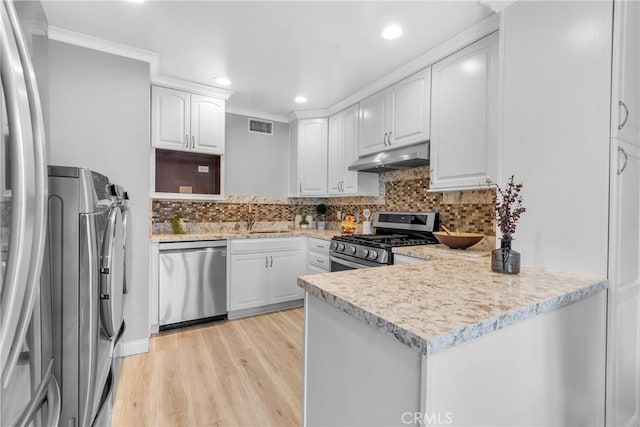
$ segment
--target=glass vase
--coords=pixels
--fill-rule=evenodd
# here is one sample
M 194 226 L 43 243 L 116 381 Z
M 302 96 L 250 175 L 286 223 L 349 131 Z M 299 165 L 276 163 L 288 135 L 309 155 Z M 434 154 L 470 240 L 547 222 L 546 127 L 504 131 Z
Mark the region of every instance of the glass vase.
M 491 260 L 492 270 L 495 272 L 507 274 L 518 274 L 520 271 L 520 253 L 511 248 L 512 239 L 501 239 L 501 247 L 492 251 L 492 262 Z

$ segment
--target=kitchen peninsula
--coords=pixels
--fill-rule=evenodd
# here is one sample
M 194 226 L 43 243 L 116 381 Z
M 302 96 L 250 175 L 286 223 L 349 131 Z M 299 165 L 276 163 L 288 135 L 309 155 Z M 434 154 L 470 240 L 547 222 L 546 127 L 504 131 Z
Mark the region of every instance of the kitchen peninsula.
M 488 258 L 469 258 L 439 254 L 438 258 L 413 264 L 363 269 L 300 277 L 297 283 L 305 290 L 304 425 L 529 425 L 604 425 L 604 406 L 606 301 L 607 281 L 527 268 L 517 277 L 492 273 Z

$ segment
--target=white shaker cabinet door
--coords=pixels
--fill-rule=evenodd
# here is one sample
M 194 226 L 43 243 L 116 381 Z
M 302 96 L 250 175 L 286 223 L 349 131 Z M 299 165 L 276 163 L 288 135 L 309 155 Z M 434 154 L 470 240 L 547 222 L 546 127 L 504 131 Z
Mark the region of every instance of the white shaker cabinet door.
M 391 124 L 388 142 L 391 149 L 428 140 L 430 128 L 430 100 L 431 68 L 427 68 L 395 84 L 390 88 L 391 112 Z
M 350 194 L 354 195 L 359 194 L 359 177 L 358 172 L 348 170 L 348 167 L 358 159 L 359 118 L 358 120 L 359 106 L 355 105 L 344 112 L 344 128 L 343 159 L 344 163 L 343 170 L 342 194 Z
M 497 84 L 498 34 L 494 33 L 433 65 L 432 70 L 431 143 L 430 189 L 437 190 L 472 188 L 485 184 L 487 178 L 495 179 L 497 143 Z
M 609 279 L 610 284 L 609 299 L 607 390 L 607 425 L 616 426 L 637 426 L 640 422 L 640 220 L 640 193 L 637 186 L 640 181 L 640 147 L 622 141 L 612 140 L 611 193 Z
M 268 300 L 269 304 L 274 304 L 299 299 L 303 297 L 303 289 L 297 286 L 297 277 L 306 273 L 305 272 L 304 253 L 300 250 L 298 251 L 275 252 L 269 253 L 269 296 Z
M 193 94 L 191 97 L 191 147 L 193 151 L 210 154 L 224 154 L 225 146 L 225 101 L 209 97 Z
M 359 123 L 360 128 L 358 150 L 359 156 L 362 156 L 383 151 L 387 149 L 388 128 L 388 102 L 387 91 L 386 89 L 361 101 L 360 100 Z
M 269 258 L 265 253 L 255 253 L 253 254 L 232 254 L 230 264 L 230 305 L 229 310 L 237 310 L 255 307 L 263 306 L 268 304 L 268 282 L 267 284 Z
M 320 196 L 325 196 L 327 193 L 327 119 L 307 119 L 299 121 L 298 136 L 298 165 L 299 195 Z
M 341 194 L 342 183 L 344 171 L 343 172 L 344 162 L 344 113 L 339 113 L 329 118 L 328 156 L 328 191 L 329 195 L 337 195 Z
M 152 146 L 158 148 L 174 150 L 189 150 L 191 142 L 190 125 L 190 94 L 182 91 L 156 86 L 152 86 Z
M 614 7 L 613 78 L 612 86 L 613 90 L 612 103 L 612 137 L 629 142 L 640 147 L 640 2 L 633 0 L 615 0 Z

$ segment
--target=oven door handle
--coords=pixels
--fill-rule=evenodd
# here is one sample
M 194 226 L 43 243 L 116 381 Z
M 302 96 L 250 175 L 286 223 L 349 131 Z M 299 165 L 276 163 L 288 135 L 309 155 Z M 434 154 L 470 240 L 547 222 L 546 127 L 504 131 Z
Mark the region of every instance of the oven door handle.
M 356 269 L 366 268 L 370 266 L 366 265 L 360 264 L 353 262 L 331 255 L 330 256 L 330 261 L 335 262 L 342 265 L 355 269 Z

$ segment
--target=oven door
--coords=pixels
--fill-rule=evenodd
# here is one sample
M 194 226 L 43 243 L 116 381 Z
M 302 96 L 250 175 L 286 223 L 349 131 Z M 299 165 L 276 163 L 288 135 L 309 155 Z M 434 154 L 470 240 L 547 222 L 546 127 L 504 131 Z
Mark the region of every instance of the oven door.
M 386 265 L 357 258 L 342 254 L 337 254 L 331 251 L 330 256 L 330 271 L 332 272 L 341 271 L 364 268 L 373 267 L 378 267 Z

